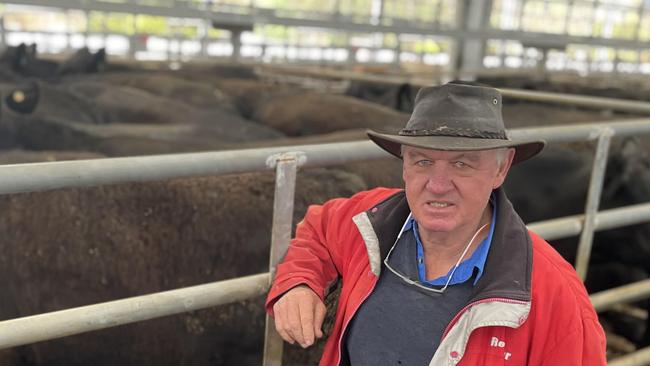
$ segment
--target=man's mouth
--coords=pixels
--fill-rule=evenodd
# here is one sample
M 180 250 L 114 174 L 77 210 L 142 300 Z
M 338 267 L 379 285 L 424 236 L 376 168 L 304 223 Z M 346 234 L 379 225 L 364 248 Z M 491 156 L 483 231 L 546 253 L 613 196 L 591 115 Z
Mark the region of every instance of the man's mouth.
M 450 206 L 451 204 L 447 202 L 433 201 L 431 201 L 427 203 L 428 205 L 433 207 L 436 208 L 444 208 Z

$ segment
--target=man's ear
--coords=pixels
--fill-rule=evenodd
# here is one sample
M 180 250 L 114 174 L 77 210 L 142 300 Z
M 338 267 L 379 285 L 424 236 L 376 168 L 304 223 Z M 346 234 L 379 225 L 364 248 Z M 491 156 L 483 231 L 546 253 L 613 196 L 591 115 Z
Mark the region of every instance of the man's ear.
M 515 148 L 508 148 L 505 156 L 498 169 L 497 175 L 494 183 L 493 189 L 499 188 L 503 184 L 510 168 L 512 164 L 515 154 Z

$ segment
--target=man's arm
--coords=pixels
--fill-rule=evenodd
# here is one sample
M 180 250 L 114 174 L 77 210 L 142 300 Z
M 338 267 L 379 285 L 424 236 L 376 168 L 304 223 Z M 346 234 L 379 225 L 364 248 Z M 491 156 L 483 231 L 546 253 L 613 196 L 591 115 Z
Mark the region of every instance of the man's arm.
M 582 326 L 574 331 L 568 332 L 563 339 L 547 352 L 540 366 L 574 366 L 578 365 L 585 366 L 607 366 L 606 353 L 606 339 L 602 328 L 596 319 L 587 318 L 582 321 Z
M 284 340 L 292 344 L 297 342 L 303 347 L 307 347 L 313 344 L 316 338 L 322 337 L 321 328 L 326 311 L 323 301 L 326 288 L 338 277 L 338 272 L 334 263 L 333 255 L 336 256 L 336 249 L 328 245 L 328 241 L 333 234 L 328 232 L 332 214 L 343 201 L 342 198 L 328 202 L 322 206 L 310 206 L 303 221 L 298 224 L 296 231 L 296 237 L 292 240 L 285 258 L 282 263 L 278 265 L 277 273 L 267 299 L 266 309 L 274 316 L 276 328 L 278 332 Z

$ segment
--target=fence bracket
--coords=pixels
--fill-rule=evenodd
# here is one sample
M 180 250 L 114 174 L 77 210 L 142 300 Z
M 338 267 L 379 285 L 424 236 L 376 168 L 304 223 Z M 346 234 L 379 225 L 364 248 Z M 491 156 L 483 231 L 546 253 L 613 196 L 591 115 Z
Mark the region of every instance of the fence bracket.
M 278 164 L 285 162 L 295 161 L 298 167 L 304 165 L 307 161 L 307 156 L 304 152 L 298 151 L 293 151 L 289 152 L 283 152 L 270 155 L 266 160 L 267 167 L 272 168 L 277 168 Z

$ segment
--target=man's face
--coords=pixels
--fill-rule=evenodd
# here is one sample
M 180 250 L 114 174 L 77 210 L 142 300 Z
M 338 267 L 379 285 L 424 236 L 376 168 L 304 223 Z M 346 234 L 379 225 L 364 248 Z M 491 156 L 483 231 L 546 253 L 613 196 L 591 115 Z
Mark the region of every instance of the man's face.
M 421 232 L 424 235 L 442 232 L 450 233 L 475 230 L 486 207 L 492 190 L 502 185 L 514 156 L 514 149 L 508 149 L 503 156 L 502 164 L 497 164 L 497 150 L 468 151 L 464 152 L 433 150 L 405 146 L 403 150 L 403 175 L 407 200 Z

